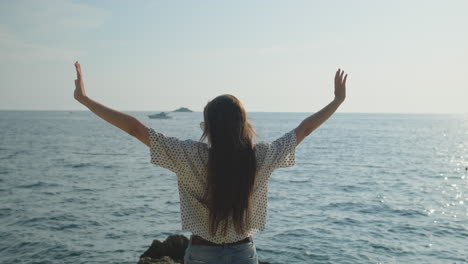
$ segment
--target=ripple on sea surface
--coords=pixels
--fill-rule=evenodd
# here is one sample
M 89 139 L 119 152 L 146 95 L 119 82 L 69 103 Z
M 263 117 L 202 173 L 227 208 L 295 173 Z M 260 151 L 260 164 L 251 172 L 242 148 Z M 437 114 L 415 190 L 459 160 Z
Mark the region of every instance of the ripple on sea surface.
M 36 181 L 35 183 L 25 184 L 19 185 L 14 187 L 18 188 L 27 189 L 43 188 L 56 187 L 60 186 L 60 184 L 48 182 L 40 181 Z

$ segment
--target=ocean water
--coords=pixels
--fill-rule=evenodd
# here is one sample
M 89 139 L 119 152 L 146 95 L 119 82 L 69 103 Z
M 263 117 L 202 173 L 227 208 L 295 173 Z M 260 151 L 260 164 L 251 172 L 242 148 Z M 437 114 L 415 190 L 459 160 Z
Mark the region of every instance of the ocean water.
M 256 234 L 254 238 L 261 260 L 277 263 L 468 263 L 468 115 L 350 114 L 336 114 L 301 143 L 296 150 L 296 166 L 275 170 L 270 181 L 269 206 L 266 230 Z M 189 234 L 180 230 L 179 202 L 175 175 L 150 163 L 149 149 L 137 140 L 88 112 L 78 111 L 0 111 L 0 263 L 135 263 L 154 239 L 164 239 L 172 233 Z M 147 112 L 129 112 L 148 125 L 168 135 L 198 140 L 201 135 L 200 124 L 202 113 L 171 113 L 174 119 L 154 120 L 147 118 Z M 248 113 L 256 129 L 258 140 L 271 141 L 296 127 L 308 113 Z

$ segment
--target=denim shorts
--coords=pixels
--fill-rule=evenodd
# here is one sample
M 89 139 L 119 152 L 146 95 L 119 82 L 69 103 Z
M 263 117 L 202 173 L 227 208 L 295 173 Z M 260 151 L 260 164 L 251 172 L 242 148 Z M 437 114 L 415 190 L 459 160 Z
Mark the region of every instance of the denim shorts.
M 190 239 L 188 246 L 185 252 L 184 260 L 184 264 L 258 264 L 258 256 L 256 252 L 256 248 L 254 242 L 249 242 L 235 245 L 225 246 L 222 245 L 218 246 L 192 245 L 192 239 Z

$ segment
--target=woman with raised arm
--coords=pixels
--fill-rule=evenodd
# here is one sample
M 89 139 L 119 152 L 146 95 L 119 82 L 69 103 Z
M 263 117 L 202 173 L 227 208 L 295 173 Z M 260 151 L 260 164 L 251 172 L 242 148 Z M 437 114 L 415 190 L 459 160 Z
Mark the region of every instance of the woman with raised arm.
M 335 75 L 335 99 L 321 110 L 302 121 L 300 125 L 286 133 L 271 143 L 263 142 L 254 143 L 255 131 L 248 119 L 244 107 L 238 99 L 231 95 L 221 95 L 208 102 L 203 111 L 204 121 L 200 124 L 203 131 L 200 141 L 184 140 L 167 136 L 145 125 L 134 117 L 109 108 L 89 98 L 85 92 L 80 64 L 75 62 L 77 77 L 75 84 L 74 98 L 100 117 L 138 139 L 149 147 L 151 163 L 170 170 L 176 174 L 179 189 L 182 229 L 192 233 L 185 255 L 184 263 L 229 264 L 244 264 L 259 263 L 252 235 L 264 229 L 267 209 L 268 181 L 274 169 L 289 167 L 295 165 L 295 148 L 307 136 L 329 118 L 344 100 L 347 75 L 339 69 Z

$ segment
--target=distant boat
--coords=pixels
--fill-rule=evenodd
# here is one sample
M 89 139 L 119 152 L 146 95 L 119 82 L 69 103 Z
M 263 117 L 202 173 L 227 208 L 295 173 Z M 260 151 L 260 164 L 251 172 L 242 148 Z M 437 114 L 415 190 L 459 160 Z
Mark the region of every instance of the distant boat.
M 168 119 L 173 118 L 169 116 L 164 112 L 163 112 L 156 114 L 148 115 L 149 118 L 154 119 Z

